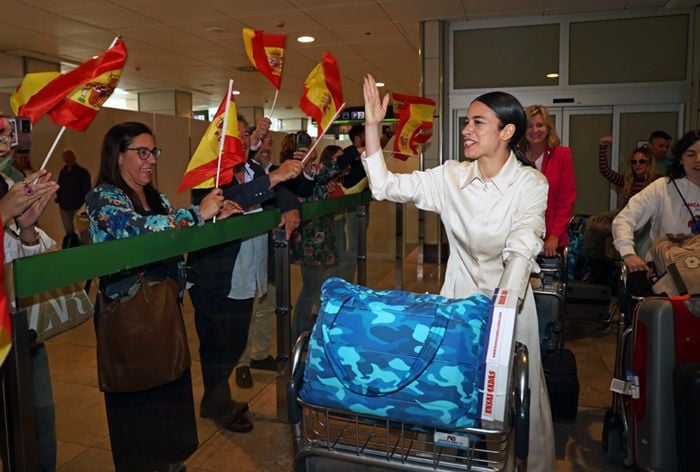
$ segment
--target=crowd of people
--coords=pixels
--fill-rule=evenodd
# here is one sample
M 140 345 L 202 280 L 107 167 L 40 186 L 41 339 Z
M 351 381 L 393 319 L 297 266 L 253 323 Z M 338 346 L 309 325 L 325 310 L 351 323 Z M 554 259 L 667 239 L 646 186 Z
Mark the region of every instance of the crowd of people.
M 400 175 L 388 171 L 382 151 L 395 130 L 382 126 L 388 102 L 381 98 L 372 76 L 364 78 L 365 123 L 349 129 L 350 146 L 329 145 L 305 161 L 312 139 L 297 132 L 285 136 L 278 161 L 272 154 L 273 138 L 270 119 L 261 117 L 251 130 L 244 116 L 237 119 L 245 160 L 233 169 L 233 181 L 218 188 L 193 190 L 191 207 L 175 208 L 152 183 L 160 152 L 153 132 L 143 123 L 129 122 L 113 126 L 103 138 L 99 173 L 93 187 L 89 171 L 77 164 L 74 150 L 63 150 L 64 166 L 54 184 L 48 171 L 33 172 L 27 153 L 9 149 L 11 128 L 4 118 L 0 132 L 0 211 L 5 222 L 4 247 L 6 261 L 47 251 L 57 245 L 36 223 L 51 198 L 58 203 L 66 237 L 75 233 L 75 215 L 85 205 L 92 244 L 185 226 L 200 226 L 212 219 L 257 212 L 269 207 L 279 208 L 293 263 L 300 265 L 302 285 L 292 313 L 292 337 L 312 328 L 323 281 L 333 276 L 354 280 L 357 239 L 357 215 L 352 211 L 302 222 L 300 205 L 370 188 L 377 200 L 414 203 L 418 208 L 439 213 L 451 248 L 441 295 L 463 298 L 477 292 L 491 295 L 496 287 L 516 288 L 522 303 L 515 336 L 530 347 L 530 470 L 553 470 L 554 446 L 550 408 L 540 363 L 537 318 L 529 277 L 538 256 L 552 257 L 566 244 L 577 193 L 572 151 L 561 144 L 551 116 L 544 105 L 522 106 L 514 96 L 499 91 L 485 94 L 470 102 L 462 135 L 466 162 L 451 160 L 435 168 Z M 275 299 L 270 236 L 264 234 L 203 249 L 178 258 L 100 278 L 94 326 L 99 329 L 103 313 L 142 290 L 143 275 L 178 283 L 177 304 L 187 289 L 193 306 L 204 390 L 196 412 L 190 369 L 165 384 L 145 390 L 104 394 L 115 470 L 184 471 L 183 461 L 197 448 L 196 414 L 238 434 L 253 430 L 247 404 L 235 400 L 228 380 L 235 371 L 235 384 L 244 389 L 253 387 L 252 369 L 278 370 L 271 349 Z M 667 157 L 671 136 L 659 130 L 651 134 L 647 144 L 633 150 L 621 174 L 609 167 L 611 136 L 600 138 L 598 160 L 599 172 L 620 194 L 624 209 L 608 214 L 615 247 L 630 271 L 650 271 L 647 254 L 638 252 L 639 230 L 648 225 L 651 242 L 667 233 L 700 233 L 700 130 L 684 134 Z M 31 349 L 40 470 L 54 471 L 56 458 L 55 422 L 47 350 L 41 344 Z M 661 178 L 660 163 L 668 176 Z

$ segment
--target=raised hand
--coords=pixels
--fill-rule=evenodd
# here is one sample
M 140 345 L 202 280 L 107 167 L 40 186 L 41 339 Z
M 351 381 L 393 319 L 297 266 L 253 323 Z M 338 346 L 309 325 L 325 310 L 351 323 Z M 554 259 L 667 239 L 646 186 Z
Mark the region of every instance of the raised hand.
M 363 93 L 365 105 L 365 125 L 379 125 L 386 115 L 389 99 L 389 94 L 387 94 L 381 99 L 375 80 L 371 74 L 367 74 L 363 83 Z
M 51 173 L 45 170 L 41 170 L 29 176 L 24 180 L 13 185 L 5 196 L 0 199 L 0 215 L 4 222 L 20 215 L 26 211 L 35 203 L 39 204 L 33 212 L 38 210 L 39 215 L 46 205 L 46 204 L 59 188 L 58 183 L 50 181 Z M 43 202 L 45 196 L 47 201 Z M 38 215 L 36 215 L 35 222 Z
M 232 215 L 236 214 L 240 214 L 244 212 L 242 208 L 241 208 L 239 204 L 231 200 L 224 200 L 222 209 L 217 215 L 217 219 L 224 219 Z

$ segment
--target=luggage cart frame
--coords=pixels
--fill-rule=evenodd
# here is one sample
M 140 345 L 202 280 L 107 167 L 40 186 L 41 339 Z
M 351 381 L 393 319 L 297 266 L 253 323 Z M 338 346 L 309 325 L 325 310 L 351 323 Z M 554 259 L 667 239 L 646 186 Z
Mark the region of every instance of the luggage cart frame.
M 288 391 L 290 420 L 292 424 L 295 459 L 294 471 L 352 470 L 350 463 L 359 471 L 384 471 L 393 470 L 425 471 L 429 470 L 486 472 L 505 470 L 510 455 L 514 454 L 517 468 L 527 460 L 529 433 L 529 406 L 530 402 L 528 352 L 526 346 L 517 342 L 514 355 L 512 409 L 505 429 L 466 428 L 452 431 L 438 430 L 373 416 L 308 404 L 297 398 L 303 381 L 304 364 L 302 357 L 308 343 L 309 333 L 304 333 L 297 342 L 292 353 L 291 374 Z M 444 438 L 436 442 L 436 433 Z

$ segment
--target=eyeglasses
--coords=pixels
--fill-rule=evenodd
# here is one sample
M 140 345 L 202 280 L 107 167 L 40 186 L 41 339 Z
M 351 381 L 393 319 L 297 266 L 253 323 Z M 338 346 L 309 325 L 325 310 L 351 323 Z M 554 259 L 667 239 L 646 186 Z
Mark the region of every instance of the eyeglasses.
M 634 159 L 630 161 L 632 165 L 641 164 L 647 164 L 648 162 L 648 160 L 646 159 L 642 159 L 636 160 Z
M 157 160 L 161 153 L 161 149 L 157 147 L 150 149 L 146 147 L 139 147 L 137 148 L 126 148 L 126 150 L 136 151 L 138 156 L 142 160 L 147 160 L 152 154 Z

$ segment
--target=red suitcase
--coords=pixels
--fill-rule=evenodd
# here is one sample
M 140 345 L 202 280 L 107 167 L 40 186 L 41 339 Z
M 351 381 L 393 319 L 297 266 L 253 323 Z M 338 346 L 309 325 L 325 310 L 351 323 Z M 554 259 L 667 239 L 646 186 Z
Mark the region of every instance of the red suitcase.
M 687 362 L 700 361 L 700 297 L 686 297 L 670 298 L 646 298 L 639 305 L 635 314 L 634 321 L 631 373 L 638 382 L 638 398 L 631 399 L 628 404 L 631 421 L 631 444 L 635 463 L 643 470 L 677 470 L 677 445 L 674 403 L 673 374 L 675 366 Z

